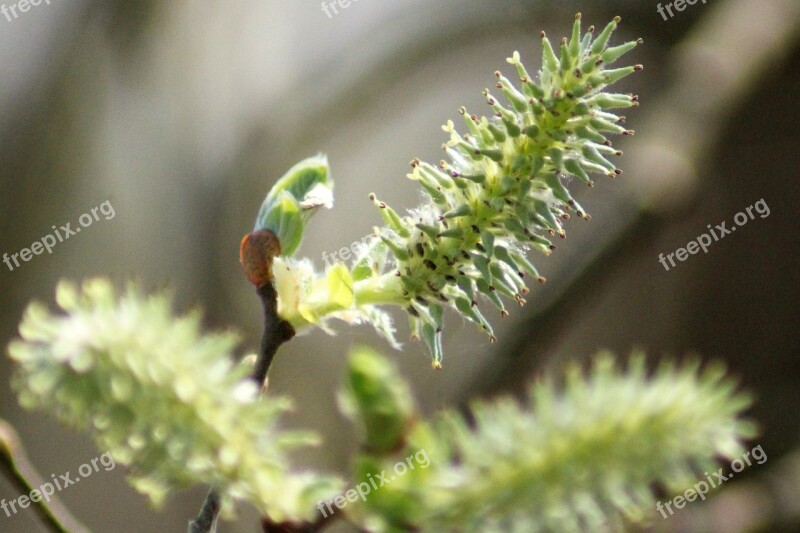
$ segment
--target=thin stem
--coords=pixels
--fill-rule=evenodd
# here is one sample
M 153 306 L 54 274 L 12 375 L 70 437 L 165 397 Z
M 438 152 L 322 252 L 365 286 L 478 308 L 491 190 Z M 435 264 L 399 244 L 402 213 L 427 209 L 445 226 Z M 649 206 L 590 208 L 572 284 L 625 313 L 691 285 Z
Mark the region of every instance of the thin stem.
M 208 494 L 196 519 L 190 522 L 188 533 L 207 533 L 216 531 L 217 520 L 220 509 L 220 498 L 219 494 L 215 489 L 211 489 Z
M 280 317 L 277 312 L 277 293 L 271 281 L 258 286 L 257 293 L 261 299 L 264 312 L 264 330 L 258 355 L 251 377 L 262 389 L 275 355 L 280 346 L 295 336 L 295 332 L 290 323 Z M 196 519 L 190 523 L 189 533 L 213 533 L 216 529 L 216 525 L 220 508 L 220 495 L 213 487 L 209 492 Z
M 16 488 L 24 494 L 30 494 L 35 489 L 42 486 L 43 480 L 30 463 L 24 450 L 21 445 L 19 437 L 13 427 L 4 420 L 0 420 L 0 469 Z M 31 506 L 34 511 L 42 521 L 52 531 L 60 533 L 88 533 L 89 529 L 72 516 L 55 495 L 51 495 L 48 501 L 41 500 Z
M 261 299 L 264 312 L 264 329 L 260 349 L 252 377 L 259 385 L 263 385 L 275 355 L 279 347 L 295 335 L 295 331 L 290 323 L 277 315 L 277 293 L 273 283 L 269 282 L 258 287 L 257 292 Z

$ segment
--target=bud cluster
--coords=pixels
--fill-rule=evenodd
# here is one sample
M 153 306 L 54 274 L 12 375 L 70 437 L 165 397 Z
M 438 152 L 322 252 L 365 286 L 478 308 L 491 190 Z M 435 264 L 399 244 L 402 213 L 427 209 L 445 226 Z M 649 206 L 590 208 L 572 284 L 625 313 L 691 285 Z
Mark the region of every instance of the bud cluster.
M 589 215 L 574 199 L 565 185 L 572 178 L 591 186 L 590 174 L 599 173 L 614 177 L 623 173 L 610 159 L 623 154 L 605 137 L 609 134 L 634 134 L 623 126 L 624 118 L 610 111 L 639 105 L 635 95 L 604 93 L 605 88 L 639 69 L 640 65 L 611 69 L 607 67 L 642 41 L 638 40 L 608 48 L 609 39 L 620 19 L 616 18 L 595 37 L 593 26 L 582 36 L 580 14 L 576 15 L 571 38 L 563 38 L 558 56 L 542 31 L 543 60 L 537 81 L 527 72 L 516 51 L 507 61 L 517 69 L 518 85 L 496 71 L 497 88 L 506 102 L 505 106 L 488 88 L 483 93 L 494 114 L 489 118 L 460 109 L 469 133 L 459 134 L 450 120 L 443 128 L 451 137 L 444 147 L 448 157 L 436 166 L 414 158 L 409 178 L 419 183 L 431 201 L 403 217 L 372 195 L 387 225 L 378 231 L 378 246 L 387 248 L 395 258 L 386 267 L 400 279 L 413 334 L 427 341 L 436 367 L 440 366 L 443 306 L 448 305 L 480 326 L 495 341 L 491 326 L 476 306 L 478 293 L 493 303 L 504 317 L 508 312 L 500 295 L 507 296 L 522 305 L 528 289 L 525 279 L 526 273 L 539 282 L 545 282 L 525 255 L 531 247 L 548 255 L 555 247 L 550 238 L 566 236 L 561 223 L 575 213 L 588 221 Z

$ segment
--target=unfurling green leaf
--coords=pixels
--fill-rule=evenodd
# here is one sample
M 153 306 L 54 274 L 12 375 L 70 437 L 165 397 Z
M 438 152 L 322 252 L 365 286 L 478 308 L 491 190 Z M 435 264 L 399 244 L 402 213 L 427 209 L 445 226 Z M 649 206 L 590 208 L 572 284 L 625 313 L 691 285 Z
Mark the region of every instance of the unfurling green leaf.
M 299 246 L 308 220 L 321 207 L 331 208 L 333 199 L 332 193 L 333 183 L 329 176 L 329 165 L 326 157 L 321 155 L 303 160 L 292 167 L 272 188 L 262 204 L 256 220 L 255 230 L 269 229 L 279 238 L 283 256 L 292 256 Z

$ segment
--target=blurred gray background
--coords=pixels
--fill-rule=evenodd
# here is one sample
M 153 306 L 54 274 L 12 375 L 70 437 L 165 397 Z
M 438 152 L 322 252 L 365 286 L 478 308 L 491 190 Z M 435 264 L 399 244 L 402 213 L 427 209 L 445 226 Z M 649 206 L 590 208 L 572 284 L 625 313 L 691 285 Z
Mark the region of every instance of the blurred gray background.
M 438 162 L 445 136 L 439 127 L 464 104 L 473 112 L 487 113 L 481 93 L 513 50 L 519 50 L 531 71 L 539 66 L 539 30 L 557 39 L 569 31 L 574 13 L 582 10 L 585 24 L 605 25 L 615 14 L 624 17 L 614 43 L 642 37 L 646 43 L 626 57 L 626 64 L 644 63 L 645 71 L 623 81 L 621 91 L 638 93 L 643 107 L 629 110 L 627 123 L 638 135 L 618 140 L 625 175 L 578 194 L 593 221 L 572 220 L 552 257 L 532 257 L 549 283 L 533 287 L 526 306 L 503 320 L 487 307 L 500 341 L 492 346 L 478 330 L 451 314 L 445 332 L 445 371 L 433 373 L 425 347 L 412 342 L 396 353 L 366 328 L 340 328 L 336 338 L 315 330 L 282 347 L 270 376 L 271 392 L 294 397 L 296 408 L 285 425 L 319 430 L 326 445 L 296 456 L 297 467 L 344 471 L 356 443 L 354 429 L 337 412 L 335 398 L 350 345 L 370 344 L 390 354 L 411 382 L 423 414 L 503 392 L 519 393 L 536 374 L 608 348 L 623 356 L 640 347 L 654 358 L 692 354 L 723 360 L 759 400 L 751 412 L 762 428 L 761 443 L 770 460 L 724 488 L 718 497 L 654 525 L 663 529 L 736 531 L 798 525 L 798 497 L 791 491 L 775 498 L 775 486 L 796 487 L 800 415 L 798 331 L 800 327 L 797 223 L 800 74 L 800 0 L 722 0 L 691 6 L 665 21 L 652 1 L 358 0 L 329 18 L 317 0 L 180 1 L 52 0 L 10 20 L 0 17 L 0 253 L 14 253 L 107 200 L 116 213 L 12 271 L 0 263 L 0 342 L 12 340 L 25 305 L 35 298 L 52 304 L 56 281 L 102 275 L 120 282 L 133 278 L 149 289 L 174 288 L 179 309 L 203 307 L 208 328 L 234 328 L 243 334 L 242 354 L 256 350 L 261 332 L 261 305 L 238 266 L 238 246 L 271 184 L 297 160 L 319 152 L 328 153 L 336 183 L 334 209 L 317 214 L 300 252 L 322 267 L 322 256 L 358 240 L 381 221 L 367 196 L 372 191 L 397 208 L 413 208 L 420 199 L 415 185 L 404 178 L 412 156 Z M 173 496 L 164 509 L 154 510 L 126 483 L 120 466 L 59 494 L 68 507 L 95 531 L 132 532 L 184 531 L 207 490 L 202 486 Z M 99 454 L 86 435 L 65 429 L 43 414 L 22 412 L 8 386 L 9 362 L 0 358 L 0 416 L 16 426 L 36 467 L 45 477 L 74 469 Z M 667 272 L 657 259 L 763 198 L 772 212 Z M 0 531 L 42 532 L 31 511 L 0 516 Z M 223 524 L 223 531 L 258 532 L 257 516 L 242 506 L 238 521 Z M 17 498 L 18 492 L 0 477 L 0 498 Z M 395 313 L 403 341 L 408 333 L 404 315 Z

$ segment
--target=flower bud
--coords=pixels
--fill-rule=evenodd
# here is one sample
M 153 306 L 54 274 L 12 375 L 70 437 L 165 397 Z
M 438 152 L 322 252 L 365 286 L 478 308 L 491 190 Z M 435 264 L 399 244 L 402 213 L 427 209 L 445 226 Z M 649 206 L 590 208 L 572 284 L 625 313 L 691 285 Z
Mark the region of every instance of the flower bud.
M 279 240 L 272 231 L 264 229 L 251 232 L 243 237 L 240 247 L 240 265 L 251 283 L 258 287 L 272 281 L 272 266 L 273 258 L 281 254 L 281 246 Z

